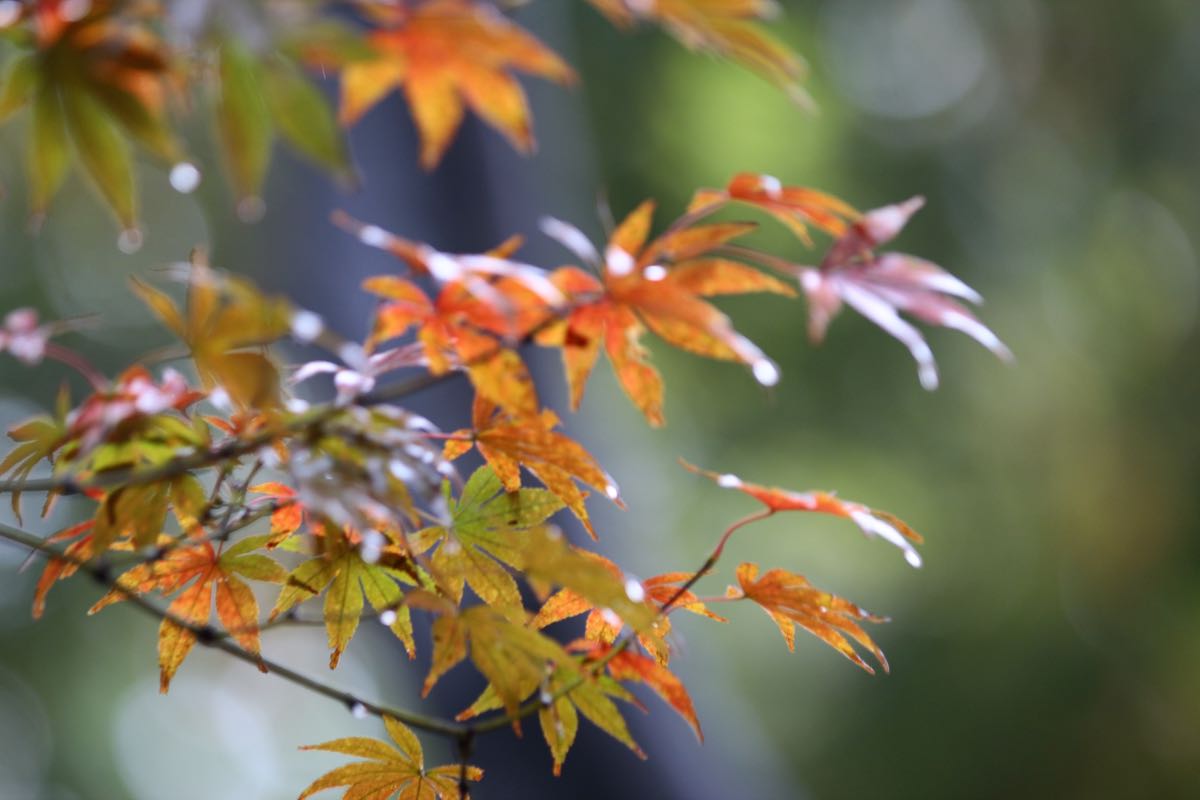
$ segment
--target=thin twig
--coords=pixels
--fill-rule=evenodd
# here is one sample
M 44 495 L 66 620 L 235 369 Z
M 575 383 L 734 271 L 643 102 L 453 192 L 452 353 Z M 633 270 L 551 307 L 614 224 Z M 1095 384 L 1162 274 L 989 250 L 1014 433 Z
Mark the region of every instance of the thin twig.
M 159 607 L 149 600 L 120 584 L 107 568 L 64 553 L 62 549 L 46 543 L 41 539 L 19 529 L 0 523 L 0 538 L 36 551 L 45 557 L 71 563 L 102 584 L 124 595 L 133 605 L 149 615 L 172 624 L 192 634 L 200 645 L 217 649 L 256 667 L 264 667 L 268 672 L 320 695 L 336 701 L 351 710 L 361 709 L 367 713 L 380 717 L 389 716 L 415 728 L 440 735 L 458 738 L 467 733 L 467 726 L 451 721 L 427 716 L 420 713 L 373 703 L 304 675 L 282 664 L 249 652 L 207 625 L 198 626 Z

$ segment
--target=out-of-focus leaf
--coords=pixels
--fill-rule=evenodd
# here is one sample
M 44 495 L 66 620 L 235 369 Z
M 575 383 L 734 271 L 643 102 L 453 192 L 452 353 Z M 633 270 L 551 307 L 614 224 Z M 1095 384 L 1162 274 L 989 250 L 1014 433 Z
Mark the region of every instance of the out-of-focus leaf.
M 30 102 L 36 92 L 38 79 L 36 59 L 31 53 L 11 59 L 3 79 L 3 86 L 0 90 L 0 122 L 4 121 L 10 116 Z
M 773 0 L 598 0 L 588 1 L 618 26 L 627 27 L 644 18 L 659 24 L 689 49 L 705 51 L 726 57 L 757 73 L 785 91 L 793 101 L 804 106 L 811 106 L 811 100 L 800 85 L 807 69 L 800 57 L 760 27 L 757 22 L 778 16 L 779 5 Z
M 670 616 L 661 612 L 667 602 L 674 601 L 670 610 L 681 609 L 724 623 L 726 619 L 711 612 L 692 591 L 680 591 L 680 585 L 692 577 L 692 573 L 667 573 L 641 581 L 625 576 L 616 564 L 597 554 L 580 551 L 582 555 L 603 567 L 612 575 L 622 581 L 626 597 L 632 602 L 633 598 L 641 596 L 660 615 L 652 621 L 651 634 L 638 633 L 638 642 L 662 665 L 669 663 L 670 649 L 664 645 L 671 628 Z M 531 622 L 532 627 L 540 628 L 586 613 L 585 636 L 587 640 L 610 644 L 615 641 L 625 623 L 604 601 L 599 605 L 573 589 L 564 588 L 549 597 Z
M 635 698 L 610 677 L 582 667 L 577 660 L 550 670 L 543 680 L 539 692 L 543 702 L 538 715 L 540 726 L 552 756 L 554 774 L 559 776 L 567 755 L 575 740 L 578 729 L 578 715 L 582 715 L 606 733 L 628 747 L 640 758 L 645 759 L 646 755 L 633 739 L 623 715 L 612 698 L 637 704 Z M 503 703 L 494 685 L 490 684 L 473 704 L 457 716 L 458 720 L 467 720 L 485 712 L 502 708 Z
M 50 203 L 61 187 L 69 172 L 72 160 L 70 140 L 67 134 L 66 121 L 58 91 L 53 87 L 43 87 L 37 91 L 33 104 L 32 122 L 29 133 L 28 167 L 29 171 L 31 215 L 36 226 L 46 213 Z
M 273 129 L 271 116 L 263 92 L 264 86 L 258 60 L 246 47 L 232 37 L 222 43 L 219 56 L 219 97 L 216 108 L 217 131 L 234 187 L 245 213 L 260 196 L 269 163 Z
M 574 73 L 560 58 L 531 35 L 485 4 L 461 0 L 432 0 L 416 6 L 399 9 L 376 4 L 383 27 L 369 38 L 378 55 L 374 60 L 352 62 L 343 71 L 342 123 L 351 125 L 394 88 L 404 90 L 422 139 L 421 163 L 426 169 L 437 165 L 461 123 L 467 106 L 507 137 L 518 150 L 528 153 L 535 146 L 525 94 L 510 70 L 520 70 L 564 84 L 574 82 Z
M 206 388 L 223 387 L 236 405 L 243 408 L 268 408 L 278 404 L 280 387 L 278 369 L 264 353 L 254 349 L 269 343 L 289 332 L 293 309 L 285 300 L 264 295 L 246 281 L 214 274 L 199 256 L 195 256 L 188 277 L 189 288 L 185 314 L 165 292 L 135 279 L 132 283 L 134 291 L 172 332 L 181 338 L 189 348 L 200 378 Z
M 124 228 L 133 229 L 137 227 L 137 199 L 131 151 L 127 142 L 103 105 L 84 88 L 69 87 L 60 92 L 70 134 L 82 164 Z
M 573 659 L 558 643 L 536 630 L 511 622 L 501 614 L 485 606 L 474 606 L 458 613 L 448 612 L 434 622 L 432 665 L 423 688 L 423 694 L 427 694 L 442 675 L 469 655 L 473 664 L 490 683 L 501 706 L 510 714 L 515 714 L 521 701 L 535 692 L 546 677 L 548 665 L 569 664 Z M 514 728 L 519 729 L 519 721 L 514 720 Z
M 320 166 L 332 171 L 344 179 L 349 178 L 352 170 L 346 143 L 329 104 L 319 89 L 292 62 L 276 57 L 265 62 L 262 74 L 266 100 L 279 133 L 293 148 Z
M 8 431 L 8 436 L 18 444 L 0 462 L 0 476 L 11 473 L 8 480 L 23 482 L 42 459 L 52 460 L 55 451 L 62 445 L 67 433 L 66 417 L 55 417 L 46 415 L 37 417 L 15 426 Z M 22 492 L 18 488 L 12 492 L 11 502 L 14 515 L 21 523 L 20 501 Z

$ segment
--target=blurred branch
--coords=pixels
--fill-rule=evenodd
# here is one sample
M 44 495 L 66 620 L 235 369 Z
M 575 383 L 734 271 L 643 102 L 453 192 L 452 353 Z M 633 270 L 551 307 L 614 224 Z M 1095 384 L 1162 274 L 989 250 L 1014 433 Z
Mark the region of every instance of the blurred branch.
M 101 584 L 120 593 L 143 612 L 160 620 L 169 622 L 191 633 L 200 645 L 220 650 L 246 663 L 259 667 L 305 689 L 338 702 L 348 709 L 364 711 L 379 717 L 387 716 L 427 732 L 450 737 L 461 737 L 469 729 L 462 724 L 427 716 L 412 711 L 376 704 L 308 677 L 290 668 L 266 658 L 254 655 L 236 644 L 209 625 L 198 626 L 180 618 L 121 585 L 108 567 L 65 554 L 62 550 L 25 531 L 0 523 L 0 538 L 30 549 L 49 559 L 55 559 L 73 564 Z

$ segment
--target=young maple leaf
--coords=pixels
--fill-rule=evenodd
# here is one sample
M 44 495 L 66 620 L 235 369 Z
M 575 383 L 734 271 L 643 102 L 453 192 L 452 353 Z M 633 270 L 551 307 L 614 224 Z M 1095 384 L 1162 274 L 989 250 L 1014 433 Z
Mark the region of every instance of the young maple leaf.
M 431 170 L 440 160 L 461 123 L 466 106 L 507 137 L 520 152 L 530 152 L 535 146 L 525 92 L 510 71 L 519 70 L 563 84 L 574 83 L 575 75 L 567 64 L 530 34 L 508 20 L 488 4 L 466 0 L 430 0 L 421 4 L 361 3 L 384 26 L 368 37 L 377 54 L 373 59 L 353 61 L 343 68 L 341 122 L 349 126 L 394 89 L 404 91 L 422 140 L 420 163 Z
M 674 600 L 672 609 L 682 609 L 721 622 L 728 620 L 712 612 L 692 591 L 679 591 L 680 585 L 692 577 L 692 573 L 667 573 L 641 581 L 625 575 L 615 563 L 597 554 L 585 551 L 581 553 L 610 571 L 616 577 L 624 581 L 626 594 L 632 599 L 644 599 L 660 612 L 667 602 Z M 559 591 L 549 597 L 529 624 L 540 629 L 560 621 L 586 613 L 585 640 L 610 644 L 616 640 L 625 624 L 619 617 L 614 620 L 614 614 L 608 606 L 601 607 L 574 590 L 567 588 Z M 664 614 L 655 619 L 653 625 L 654 635 L 638 634 L 638 642 L 662 665 L 669 663 L 670 648 L 661 646 L 671 631 L 670 617 Z
M 411 729 L 391 717 L 384 716 L 383 721 L 394 746 L 378 739 L 362 737 L 349 737 L 300 748 L 307 751 L 319 750 L 368 759 L 337 768 L 319 777 L 301 793 L 299 800 L 328 789 L 347 787 L 343 799 L 382 800 L 395 796 L 400 800 L 463 800 L 459 784 L 460 775 L 465 773 L 467 780 L 477 782 L 483 779 L 483 770 L 474 766 L 449 765 L 426 768 L 421 744 Z
M 346 537 L 337 533 L 324 537 L 327 551 L 322 555 L 302 563 L 286 575 L 283 588 L 269 616 L 270 622 L 288 612 L 301 602 L 325 593 L 323 612 L 329 646 L 331 650 L 330 669 L 336 668 L 342 654 L 357 630 L 363 613 L 365 603 L 369 603 L 405 647 L 410 658 L 415 657 L 415 645 L 410 611 L 404 600 L 404 593 L 398 583 L 415 584 L 414 578 L 407 572 L 398 568 L 402 556 L 389 547 L 372 562 L 364 558 L 362 547 L 353 547 Z
M 586 493 L 576 485 L 576 481 L 597 488 L 616 503 L 622 506 L 617 485 L 582 446 L 565 435 L 553 430 L 560 421 L 551 410 L 543 410 L 539 415 L 518 417 L 504 412 L 490 399 L 478 393 L 473 404 L 473 428 L 456 431 L 445 445 L 444 456 L 453 461 L 475 446 L 508 491 L 513 493 L 521 488 L 520 468 L 524 467 L 563 502 L 583 523 L 591 535 L 595 537 L 584 503 Z
M 784 90 L 794 102 L 807 107 L 813 102 L 799 84 L 806 74 L 806 66 L 799 56 L 760 28 L 755 22 L 776 17 L 780 8 L 774 0 L 588 0 L 617 26 L 627 28 L 642 19 L 657 22 L 689 49 L 709 52 L 736 61 Z
M 814 587 L 802 576 L 779 569 L 770 569 L 759 578 L 759 566 L 753 563 L 742 563 L 736 573 L 740 588 L 728 587 L 727 597 L 749 599 L 761 606 L 779 628 L 790 650 L 794 650 L 795 624 L 807 630 L 869 673 L 874 675 L 874 670 L 856 651 L 848 641 L 847 635 L 871 652 L 885 672 L 890 670 L 883 653 L 857 622 L 864 621 L 879 623 L 886 621 L 843 599 Z
M 625 218 L 613 233 L 602 258 L 580 230 L 558 220 L 545 220 L 542 228 L 602 275 L 598 278 L 574 265 L 558 269 L 551 277 L 572 302 L 571 310 L 560 323 L 548 325 L 537 337 L 538 343 L 561 347 L 573 408 L 579 407 L 585 385 L 603 346 L 622 388 L 653 426 L 663 425 L 661 376 L 649 362 L 640 341 L 646 327 L 674 346 L 707 357 L 739 361 L 750 366 L 758 382 L 769 387 L 779 380 L 778 368 L 760 349 L 734 329 L 728 317 L 701 297 L 758 291 L 792 295 L 793 289 L 751 267 L 723 256 L 719 251 L 732 240 L 754 229 L 753 223 L 723 223 L 692 226 L 687 215 L 657 238 L 648 239 L 655 204 L 647 200 Z
M 899 316 L 901 310 L 927 323 L 960 330 L 1006 361 L 1013 359 L 1010 350 L 955 297 L 979 304 L 981 298 L 973 289 L 937 265 L 914 256 L 892 252 L 877 254 L 874 249 L 894 238 L 923 203 L 923 198 L 915 197 L 907 201 L 866 212 L 830 248 L 819 268 L 801 268 L 797 273 L 809 303 L 809 334 L 814 343 L 823 340 L 827 326 L 844 302 L 904 344 L 917 362 L 921 385 L 932 391 L 939 384 L 934 355 L 919 330 Z
M 219 552 L 207 541 L 184 547 L 175 547 L 162 559 L 137 566 L 119 577 L 114 588 L 88 611 L 94 613 L 109 605 L 127 599 L 129 593 L 140 594 L 156 590 L 167 596 L 184 588 L 169 605 L 159 633 L 160 690 L 166 694 L 172 678 L 196 642 L 196 633 L 174 622 L 178 619 L 198 629 L 209 624 L 215 595 L 216 614 L 227 633 L 247 652 L 257 657 L 260 652 L 259 609 L 252 590 L 239 576 L 250 579 L 277 583 L 283 580 L 286 571 L 278 563 L 263 555 L 252 552 L 264 544 L 266 537 L 249 537 Z
M 529 530 L 544 523 L 563 506 L 563 501 L 547 489 L 523 489 L 505 493 L 501 481 L 491 469 L 485 466 L 480 468 L 468 479 L 457 500 L 449 496 L 449 487 L 446 483 L 446 500 L 451 524 L 427 528 L 409 537 L 410 546 L 419 554 L 437 546 L 429 565 L 453 602 L 460 605 L 465 582 L 483 600 L 515 621 L 524 621 L 525 613 L 520 591 L 514 579 L 504 566 L 521 569 L 529 542 Z
M 914 567 L 921 567 L 922 561 L 913 544 L 923 543 L 921 536 L 894 515 L 853 502 L 840 500 L 832 494 L 820 491 L 798 492 L 744 482 L 736 475 L 705 470 L 681 460 L 682 466 L 692 472 L 710 478 L 721 487 L 738 490 L 754 498 L 767 507 L 769 513 L 784 511 L 807 511 L 825 513 L 851 519 L 867 537 L 877 536 L 901 549 L 907 562 Z

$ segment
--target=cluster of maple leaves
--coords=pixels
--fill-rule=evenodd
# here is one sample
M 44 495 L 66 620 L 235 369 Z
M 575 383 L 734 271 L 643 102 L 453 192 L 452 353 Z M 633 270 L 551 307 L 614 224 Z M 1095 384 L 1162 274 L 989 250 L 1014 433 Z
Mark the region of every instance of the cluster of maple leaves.
M 334 669 L 365 618 L 390 628 L 411 658 L 428 658 L 424 692 L 468 658 L 489 685 L 459 716 L 460 731 L 490 730 L 536 715 L 558 773 L 576 737 L 580 715 L 639 753 L 618 703 L 636 703 L 630 684 L 649 686 L 702 736 L 693 702 L 670 668 L 672 618 L 679 610 L 724 623 L 710 605 L 750 601 L 768 613 L 792 649 L 797 625 L 869 672 L 888 663 L 863 626 L 881 619 L 785 570 L 741 564 L 724 596 L 701 599 L 692 588 L 717 567 L 726 541 L 747 523 L 789 510 L 833 514 L 900 548 L 909 564 L 920 567 L 919 536 L 892 515 L 824 493 L 768 488 L 725 474 L 684 466 L 758 502 L 760 510 L 724 529 L 704 564 L 641 580 L 562 533 L 554 515 L 568 511 L 596 538 L 586 505 L 591 491 L 621 505 L 618 484 L 541 403 L 520 348 L 538 346 L 559 350 L 574 410 L 603 351 L 626 395 L 651 425 L 663 425 L 663 382 L 646 349 L 647 334 L 693 354 L 740 364 L 764 387 L 779 382 L 780 370 L 710 299 L 734 293 L 805 294 L 815 340 L 845 303 L 907 345 L 928 388 L 937 382 L 932 357 L 920 333 L 898 313 L 966 332 L 1004 358 L 1008 350 L 959 300 L 979 301 L 970 288 L 927 260 L 877 249 L 899 235 L 920 199 L 861 213 L 835 197 L 763 175 L 741 173 L 720 189 L 698 191 L 686 210 L 655 232 L 653 202 L 639 204 L 598 247 L 568 222 L 546 218 L 541 229 L 567 249 L 571 262 L 550 271 L 519 260 L 519 238 L 480 254 L 451 254 L 340 214 L 334 220 L 363 243 L 395 255 L 396 271 L 363 282 L 378 304 L 361 341 L 331 331 L 320 316 L 208 266 L 200 251 L 172 272 L 187 298 L 138 280 L 131 288 L 188 352 L 192 374 L 143 362 L 108 380 L 58 341 L 72 326 L 42 323 L 29 309 L 11 313 L 0 328 L 0 350 L 30 365 L 51 357 L 83 371 L 92 391 L 76 403 L 64 389 L 54 410 L 11 429 L 15 446 L 0 463 L 18 517 L 24 492 L 44 492 L 43 515 L 64 494 L 84 495 L 94 506 L 89 518 L 50 537 L 33 605 L 40 617 L 52 586 L 84 569 L 113 578 L 92 611 L 124 601 L 163 597 L 158 655 L 164 693 L 194 645 L 226 641 L 268 672 L 261 633 L 278 625 L 323 625 Z M 528 110 L 513 69 L 569 84 L 575 75 L 559 57 L 488 3 L 459 0 L 355 3 L 364 31 L 309 13 L 280 25 L 270 2 L 255 10 L 256 47 L 230 35 L 221 14 L 198 13 L 168 45 L 162 34 L 172 11 L 154 2 L 0 2 L 0 26 L 25 51 L 11 62 L 0 100 L 0 119 L 30 104 L 30 196 L 34 215 L 42 214 L 76 160 L 100 189 L 132 242 L 137 223 L 130 138 L 169 165 L 176 188 L 191 189 L 199 176 L 169 122 L 171 101 L 187 106 L 191 88 L 207 91 L 239 210 L 255 217 L 274 135 L 345 177 L 354 172 L 337 123 L 350 126 L 393 89 L 405 94 L 422 137 L 421 163 L 438 163 L 468 107 L 526 151 L 534 145 Z M 589 0 L 618 25 L 654 20 L 689 45 L 739 60 L 800 97 L 801 62 L 755 24 L 772 9 L 766 0 Z M 393 744 L 359 737 L 316 746 L 364 759 L 319 777 L 301 796 L 346 786 L 346 797 L 458 797 L 483 774 L 465 763 L 426 769 L 419 740 L 399 719 L 383 715 Z M 402 406 L 407 391 L 453 374 L 465 375 L 476 394 L 470 427 L 449 432 Z M 831 239 L 825 258 L 814 268 L 742 243 L 757 224 L 720 217 L 729 207 L 753 208 L 781 221 L 807 246 L 814 231 Z M 305 67 L 341 72 L 341 113 L 330 112 Z M 286 340 L 327 351 L 328 357 L 283 369 L 271 347 Z M 302 400 L 297 383 L 331 375 L 334 396 L 321 404 Z M 432 652 L 417 654 L 413 614 L 431 618 Z M 584 616 L 567 643 L 545 629 Z M 455 462 L 474 448 L 484 465 L 465 475 Z M 29 477 L 46 461 L 52 477 Z

